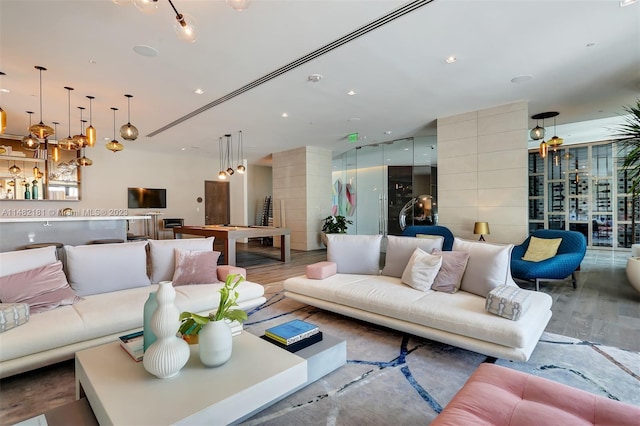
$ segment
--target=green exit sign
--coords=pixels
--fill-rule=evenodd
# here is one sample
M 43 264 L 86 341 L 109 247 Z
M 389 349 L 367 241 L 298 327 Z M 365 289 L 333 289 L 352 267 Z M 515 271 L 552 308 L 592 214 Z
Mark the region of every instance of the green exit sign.
M 357 133 L 354 133 L 348 134 L 348 141 L 351 142 L 357 142 L 359 139 L 359 133 L 355 132 Z

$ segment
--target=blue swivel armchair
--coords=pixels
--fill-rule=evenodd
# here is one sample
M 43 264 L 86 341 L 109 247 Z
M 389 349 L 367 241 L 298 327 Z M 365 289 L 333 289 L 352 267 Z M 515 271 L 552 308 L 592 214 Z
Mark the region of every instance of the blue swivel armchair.
M 435 225 L 412 225 L 407 227 L 406 227 L 402 233 L 402 236 L 407 236 L 414 237 L 418 234 L 435 235 L 443 236 L 444 238 L 442 251 L 451 251 L 453 246 L 454 238 L 453 234 L 447 227 Z
M 570 276 L 572 279 L 573 288 L 577 288 L 575 272 L 579 269 L 581 263 L 586 253 L 586 240 L 583 234 L 575 231 L 555 230 L 542 229 L 534 231 L 532 235 L 538 238 L 562 238 L 562 241 L 555 256 L 549 259 L 537 262 L 521 260 L 527 250 L 531 237 L 529 237 L 521 244 L 513 248 L 511 258 L 511 272 L 514 279 L 530 281 L 535 282 L 536 291 L 539 291 L 539 283 L 543 281 L 564 280 Z

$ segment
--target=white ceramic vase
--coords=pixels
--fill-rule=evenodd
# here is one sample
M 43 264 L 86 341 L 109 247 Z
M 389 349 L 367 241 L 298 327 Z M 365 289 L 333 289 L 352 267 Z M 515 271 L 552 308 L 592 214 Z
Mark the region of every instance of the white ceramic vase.
M 224 364 L 230 359 L 232 351 L 232 334 L 231 329 L 225 320 L 211 321 L 204 325 L 199 332 L 199 354 L 202 364 L 208 367 L 216 367 Z
M 173 377 L 182 369 L 189 359 L 190 352 L 189 345 L 182 339 L 176 336 L 180 323 L 179 317 L 180 313 L 174 303 L 175 297 L 175 291 L 171 282 L 160 282 L 156 295 L 158 306 L 151 318 L 151 328 L 158 339 L 148 347 L 144 354 L 143 361 L 144 368 L 150 373 L 161 379 Z

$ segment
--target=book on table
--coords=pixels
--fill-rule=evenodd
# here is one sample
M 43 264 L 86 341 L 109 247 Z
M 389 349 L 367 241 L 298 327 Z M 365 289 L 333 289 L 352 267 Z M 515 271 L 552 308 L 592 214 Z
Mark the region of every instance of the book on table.
M 296 352 L 323 340 L 323 332 L 318 332 L 308 337 L 291 344 L 286 345 L 278 341 L 272 339 L 266 335 L 261 336 L 262 339 L 267 341 L 280 347 L 290 352 Z
M 315 334 L 319 333 L 319 327 L 315 325 L 302 320 L 297 319 L 266 329 L 264 334 L 271 339 L 286 345 L 290 345 L 291 344 L 309 337 Z
M 143 331 L 140 331 L 125 335 L 119 337 L 119 342 L 121 347 L 137 362 L 142 361 L 144 352 L 144 347 Z

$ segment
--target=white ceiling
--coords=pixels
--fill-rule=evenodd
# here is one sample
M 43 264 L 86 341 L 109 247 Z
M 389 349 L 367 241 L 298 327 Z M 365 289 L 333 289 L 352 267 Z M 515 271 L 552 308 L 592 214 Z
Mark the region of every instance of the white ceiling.
M 607 136 L 606 122 L 623 113 L 622 106 L 634 104 L 640 93 L 640 3 L 621 8 L 618 0 L 500 0 L 437 0 L 152 137 L 147 135 L 406 4 L 402 1 L 368 0 L 297 1 L 253 0 L 248 10 L 239 13 L 220 0 L 173 0 L 179 12 L 195 16 L 199 34 L 196 43 L 181 43 L 173 33 L 174 14 L 167 0 L 159 0 L 157 13 L 144 15 L 131 4 L 118 5 L 109 0 L 0 0 L 0 70 L 7 74 L 1 78 L 0 104 L 9 114 L 8 134 L 24 135 L 28 126 L 27 110 L 34 111 L 33 122 L 39 122 L 39 79 L 35 64 L 49 69 L 43 75 L 44 122 L 60 121 L 58 137 L 68 136 L 67 85 L 76 88 L 71 94 L 71 134 L 80 132 L 79 105 L 87 108 L 83 116 L 88 119 L 88 95 L 93 95 L 93 123 L 101 140 L 97 149 L 104 149 L 104 138 L 113 139 L 112 106 L 118 107 L 116 128 L 127 122 L 127 101 L 123 94 L 132 94 L 131 121 L 142 135 L 133 143 L 116 136 L 125 146 L 122 156 L 130 149 L 153 149 L 209 156 L 217 161 L 219 136 L 243 130 L 246 157 L 252 164 L 266 164 L 271 153 L 305 145 L 322 146 L 338 153 L 359 145 L 434 134 L 436 118 L 521 100 L 529 100 L 529 112 L 559 111 L 558 129 L 583 141 Z M 153 46 L 160 54 L 152 59 L 133 52 L 135 45 Z M 346 142 L 347 133 L 358 132 L 362 138 L 355 144 Z M 512 77 L 531 74 L 531 80 L 512 84 Z M 324 77 L 319 83 L 308 82 L 307 77 L 317 72 Z M 451 54 L 459 59 L 453 65 L 444 62 Z M 197 87 L 205 91 L 201 96 L 193 93 Z M 574 133 L 567 123 L 578 123 Z

